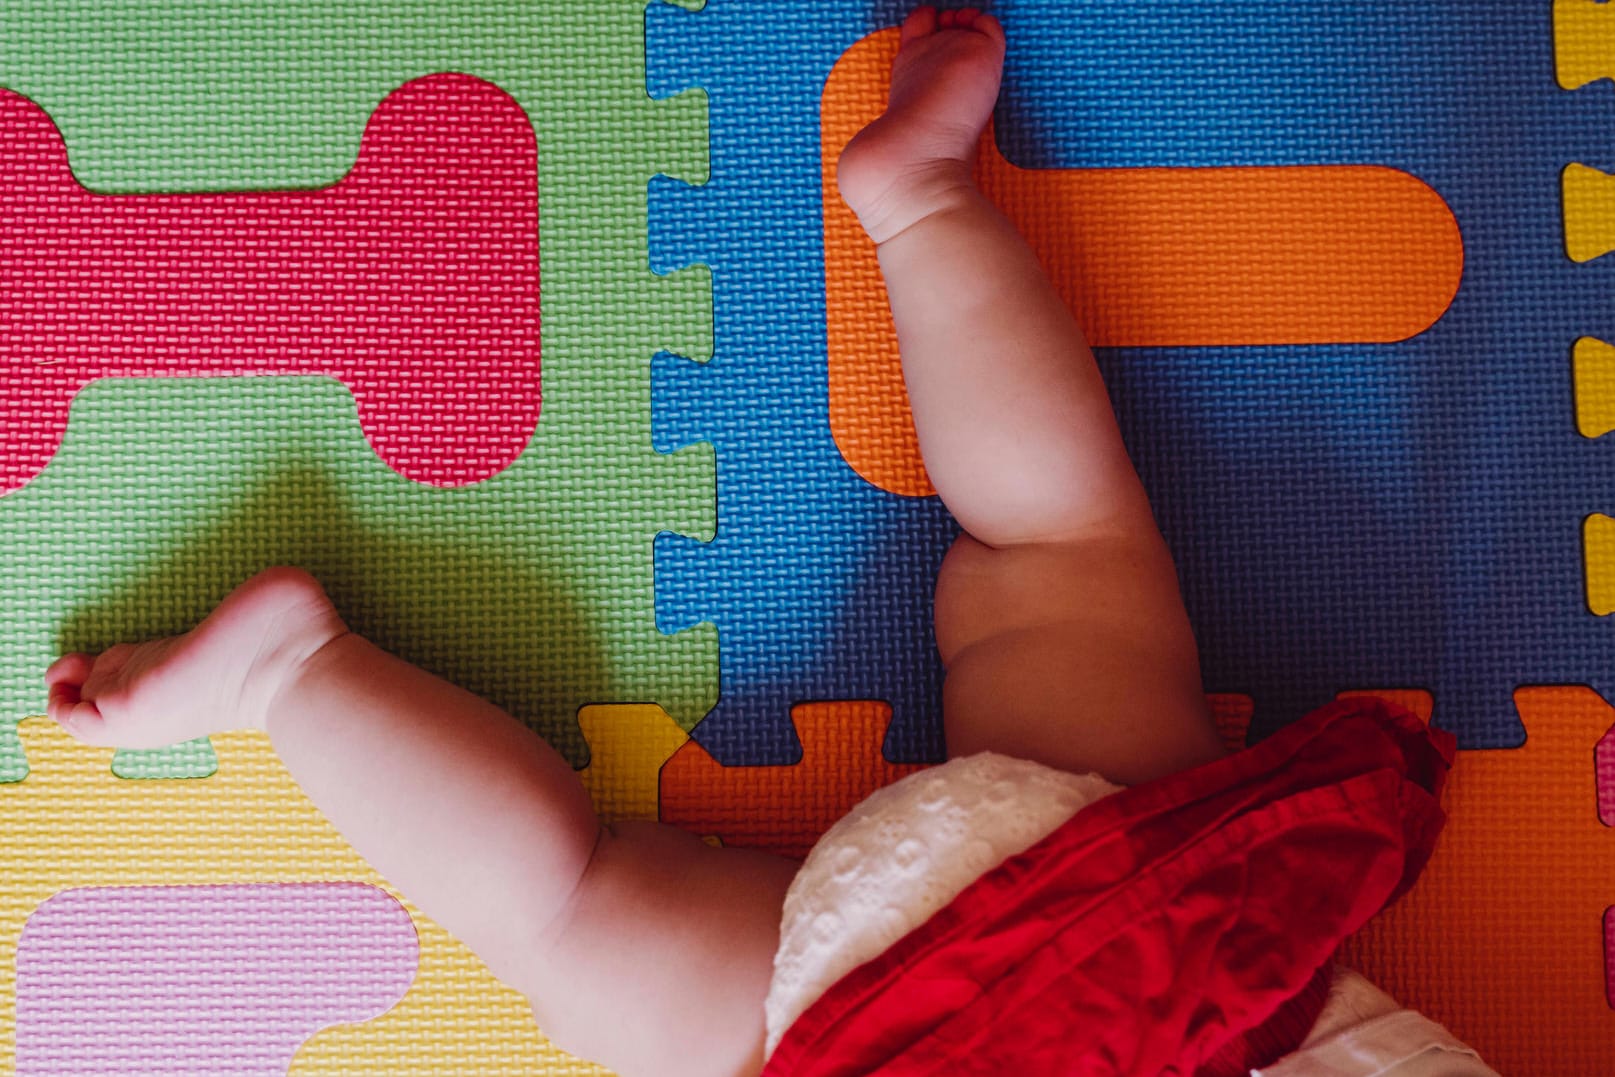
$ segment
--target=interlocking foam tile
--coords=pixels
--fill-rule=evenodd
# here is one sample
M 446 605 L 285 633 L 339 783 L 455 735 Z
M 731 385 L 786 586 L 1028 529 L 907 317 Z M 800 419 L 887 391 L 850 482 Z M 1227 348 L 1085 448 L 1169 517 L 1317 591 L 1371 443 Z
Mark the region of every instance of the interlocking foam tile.
M 400 478 L 377 459 L 359 434 L 351 396 L 335 381 L 300 378 L 101 380 L 79 393 L 64 446 L 39 478 L 0 501 L 0 532 L 16 538 L 0 545 L 0 608 L 20 612 L 3 627 L 7 659 L 0 671 L 0 730 L 44 705 L 41 670 L 60 649 L 98 649 L 118 639 L 151 637 L 186 629 L 257 568 L 277 561 L 305 565 L 320 578 L 349 623 L 384 646 L 495 701 L 543 733 L 578 766 L 587 760 L 575 715 L 581 705 L 603 699 L 663 699 L 670 713 L 710 693 L 712 670 L 700 636 L 666 637 L 656 632 L 649 604 L 649 547 L 658 508 L 679 494 L 680 472 L 667 470 L 665 486 L 621 475 L 622 501 L 608 514 L 594 496 L 598 472 L 581 460 L 570 467 L 530 452 L 492 480 L 454 489 L 425 486 Z M 174 763 L 142 767 L 141 753 L 120 753 L 120 772 L 153 778 L 209 772 L 205 741 L 165 756 Z M 15 743 L 0 743 L 0 762 L 13 780 L 24 772 Z
M 156 4 L 135 9 L 42 1 L 7 3 L 0 12 L 0 84 L 33 100 L 61 131 L 76 180 L 99 194 L 320 190 L 353 172 L 365 126 L 387 94 L 423 75 L 454 70 L 498 86 L 527 115 L 537 140 L 544 297 L 544 414 L 521 460 L 451 504 L 480 535 L 457 533 L 421 505 L 375 505 L 375 534 L 389 544 L 408 534 L 424 541 L 358 551 L 342 534 L 353 475 L 312 477 L 298 470 L 296 434 L 282 442 L 280 459 L 257 461 L 263 435 L 239 426 L 272 424 L 304 405 L 260 397 L 232 415 L 209 416 L 219 399 L 207 380 L 192 379 L 162 408 L 195 423 L 173 466 L 214 468 L 214 453 L 241 454 L 221 486 L 226 501 L 189 500 L 182 527 L 163 527 L 153 512 L 130 544 L 146 548 L 116 573 L 124 583 L 160 568 L 181 546 L 218 539 L 201 557 L 212 580 L 194 582 L 181 570 L 170 581 L 182 595 L 166 617 L 104 617 L 91 635 L 145 633 L 203 612 L 229 577 L 267 558 L 297 559 L 293 543 L 263 542 L 249 530 L 211 534 L 254 489 L 277 484 L 285 503 L 266 524 L 283 539 L 301 531 L 303 546 L 349 545 L 352 569 L 377 580 L 409 572 L 419 587 L 363 597 L 377 621 L 437 642 L 468 632 L 498 642 L 487 660 L 458 643 L 462 660 L 439 671 L 476 682 L 518 712 L 547 711 L 541 725 L 578 764 L 584 759 L 572 712 L 583 703 L 654 699 L 687 728 L 700 718 L 716 695 L 716 636 L 709 626 L 672 641 L 657 633 L 652 612 L 650 538 L 663 530 L 704 538 L 714 531 L 713 459 L 708 446 L 671 458 L 652 451 L 648 410 L 649 358 L 661 347 L 700 357 L 711 349 L 710 298 L 705 270 L 659 279 L 647 271 L 644 184 L 657 171 L 699 180 L 705 171 L 702 98 L 653 103 L 644 93 L 644 7 L 631 2 L 575 8 L 480 1 L 456 6 L 452 18 L 426 0 L 339 3 L 253 12 Z M 81 506 L 109 502 L 103 513 L 135 512 L 149 497 L 180 499 L 189 475 L 155 465 L 128 473 L 135 495 L 115 498 L 81 488 L 74 500 L 4 524 L 19 554 L 44 562 L 43 547 L 100 521 L 76 522 Z M 106 606 L 76 584 L 36 579 L 25 587 L 48 603 L 20 628 L 33 639 L 48 638 L 69 608 Z M 53 550 L 63 576 L 105 574 L 105 563 L 73 564 Z M 113 421 L 130 428 L 165 416 L 128 414 Z M 107 469 L 131 453 L 106 439 Z M 477 586 L 442 588 L 436 580 L 445 572 Z M 51 640 L 24 658 L 26 677 Z M 352 346 L 361 349 L 370 330 L 354 325 Z M 475 325 L 442 325 L 449 339 Z M 351 423 L 352 403 L 329 420 Z M 503 519 L 483 518 L 495 503 Z
M 153 777 L 216 772 L 204 782 L 112 780 L 104 753 L 69 777 L 108 803 L 94 810 L 50 779 L 38 737 L 16 738 L 15 718 L 40 708 L 39 670 L 58 649 L 171 631 L 194 621 L 237 580 L 268 561 L 302 562 L 326 577 L 343 611 L 394 650 L 493 697 L 546 734 L 578 765 L 587 757 L 575 712 L 588 702 L 654 701 L 688 728 L 717 697 L 717 638 L 710 626 L 670 639 L 657 632 L 652 604 L 651 536 L 664 531 L 709 538 L 714 529 L 714 460 L 709 446 L 668 457 L 653 451 L 648 407 L 650 356 L 664 348 L 699 358 L 711 352 L 711 291 L 704 267 L 658 279 L 646 261 L 645 182 L 658 172 L 697 182 L 706 174 L 704 96 L 655 103 L 645 95 L 643 3 L 630 0 L 574 5 L 368 0 L 245 9 L 158 2 L 125 7 L 84 0 L 19 0 L 0 5 L 0 86 L 33 102 L 61 134 L 79 208 L 188 206 L 189 225 L 266 200 L 303 205 L 386 179 L 392 214 L 408 217 L 424 196 L 452 197 L 453 181 L 422 194 L 417 170 L 370 170 L 374 118 L 401 85 L 498 87 L 497 128 L 520 112 L 536 139 L 537 189 L 523 176 L 527 228 L 535 199 L 543 221 L 504 271 L 543 284 L 543 417 L 533 429 L 537 396 L 506 377 L 507 403 L 527 409 L 526 451 L 492 479 L 454 488 L 415 485 L 384 465 L 364 440 L 352 395 L 338 381 L 295 377 L 98 380 L 79 393 L 58 455 L 31 482 L 0 500 L 0 608 L 5 608 L 0 755 L 6 933 L 0 935 L 0 1005 L 13 1005 L 11 965 L 23 916 L 63 887 L 376 880 L 315 818 L 283 819 L 256 801 L 266 790 L 231 773 L 227 739 L 156 762 L 116 756 L 119 772 Z M 423 962 L 410 995 L 383 1019 L 320 1034 L 298 1054 L 298 1072 L 440 1072 L 446 1058 L 461 1072 L 589 1072 L 543 1044 L 525 1007 L 437 928 L 417 915 Z M 316 346 L 358 357 L 394 326 L 375 323 L 285 333 L 282 369 L 296 369 Z M 463 115 L 453 179 L 482 175 L 511 153 L 486 111 Z M 464 302 L 414 333 L 448 359 L 462 337 L 479 360 L 493 355 L 487 327 Z M 446 431 L 412 427 L 425 460 L 456 460 L 483 439 L 483 415 L 463 410 Z M 209 313 L 222 325 L 260 325 L 232 277 Z M 468 278 L 445 255 L 418 284 L 459 288 Z M 96 341 L 79 322 L 54 347 L 73 353 Z M 0 1073 L 9 1066 L 14 1042 L 8 1013 L 0 1014 Z M 357 286 L 416 284 L 355 265 Z M 499 205 L 493 190 L 448 214 Z M 283 256 L 315 261 L 309 236 Z M 19 295 L 25 284 L 7 274 L 0 295 Z M 410 268 L 408 249 L 394 241 L 395 268 Z M 506 342 L 530 367 L 536 350 Z
M 59 446 L 71 396 L 93 377 L 108 375 L 301 373 L 339 376 L 354 391 L 361 423 L 378 455 L 398 472 L 418 481 L 452 485 L 484 479 L 508 466 L 528 443 L 539 412 L 539 267 L 536 153 L 532 126 L 518 104 L 492 84 L 457 74 L 413 80 L 384 99 L 366 128 L 353 172 L 331 188 L 303 193 L 100 196 L 79 187 L 51 119 L 17 94 L 0 91 L 0 274 L 8 281 L 0 296 L 0 365 L 10 440 L 0 463 L 0 491 L 22 484 L 42 467 Z
M 1599 437 L 1615 429 L 1615 346 L 1591 337 L 1583 337 L 1575 341 L 1572 350 L 1573 376 L 1575 395 L 1577 428 L 1584 437 L 1592 438 Z
M 358 884 L 93 888 L 62 891 L 44 903 L 24 926 L 17 958 L 17 1074 L 102 1077 L 156 1073 L 283 1077 L 299 1045 L 323 1027 L 374 1019 L 401 999 L 412 982 L 418 957 L 415 931 L 407 911 L 385 892 Z
M 0 850 L 4 850 L 4 885 L 0 887 L 0 1072 L 11 1072 L 17 1024 L 15 1018 L 18 941 L 25 923 L 53 895 L 71 888 L 173 885 L 240 887 L 261 884 L 328 884 L 336 879 L 382 889 L 404 905 L 418 935 L 419 964 L 407 995 L 385 1014 L 360 1024 L 326 1028 L 303 1045 L 290 1072 L 299 1077 L 440 1075 L 448 1059 L 456 1073 L 499 1075 L 520 1071 L 571 1077 L 594 1077 L 606 1071 L 573 1060 L 543 1039 L 522 996 L 498 983 L 477 958 L 399 894 L 356 855 L 298 789 L 262 734 L 236 733 L 217 736 L 218 772 L 206 781 L 120 781 L 108 772 L 111 750 L 85 748 L 48 720 L 32 719 L 20 728 L 33 769 L 25 781 L 0 788 Z
M 652 370 L 653 434 L 660 450 L 706 440 L 716 447 L 719 530 L 709 545 L 665 537 L 656 544 L 656 615 L 664 631 L 712 621 L 720 634 L 718 704 L 692 735 L 724 765 L 786 765 L 801 755 L 789 717 L 793 705 L 804 700 L 881 699 L 894 710 L 885 753 L 898 762 L 941 759 L 939 668 L 929 630 L 932 580 L 954 528 L 937 502 L 896 498 L 869 486 L 846 467 L 828 428 L 817 101 L 833 59 L 889 16 L 860 4 L 819 4 L 808 19 L 782 19 L 770 4 L 712 0 L 698 14 L 655 5 L 646 11 L 648 86 L 656 97 L 699 85 L 709 94 L 711 180 L 699 188 L 658 180 L 649 191 L 652 264 L 660 270 L 701 263 L 713 269 L 715 333 L 714 355 L 704 366 L 661 355 Z
M 1565 246 L 1560 170 L 1577 156 L 1607 171 L 1608 89 L 1565 94 L 1552 79 L 1556 43 L 1549 10 L 1494 0 L 1444 7 L 1373 0 L 1287 8 L 1279 19 L 1270 4 L 1072 5 L 1050 0 L 1004 0 L 993 7 L 1010 34 L 1009 62 L 993 130 L 1003 167 L 1026 171 L 1333 168 L 1396 171 L 1427 185 L 1460 225 L 1464 272 L 1458 294 L 1437 322 L 1410 339 L 1378 344 L 1369 324 L 1306 344 L 1230 343 L 1213 324 L 1175 343 L 1103 348 L 1100 357 L 1125 434 L 1179 562 L 1211 689 L 1250 695 L 1257 737 L 1348 687 L 1414 685 L 1471 757 L 1526 741 L 1513 690 L 1521 684 L 1585 685 L 1609 695 L 1608 628 L 1587 609 L 1581 521 L 1604 509 L 1615 442 L 1578 437 L 1567 357 L 1577 337 L 1615 340 L 1614 260 L 1572 261 Z M 819 670 L 848 652 L 845 697 L 882 695 L 897 705 L 889 753 L 915 696 L 906 683 L 871 692 L 856 650 L 878 644 L 892 654 L 925 630 L 903 561 L 932 561 L 948 533 L 928 531 L 904 548 L 887 541 L 916 510 L 822 474 L 819 399 L 832 388 L 804 358 L 829 353 L 828 341 L 800 311 L 834 284 L 823 241 L 823 156 L 809 129 L 837 58 L 908 5 L 820 6 L 811 20 L 780 20 L 768 6 L 714 0 L 697 16 L 661 11 L 648 24 L 652 92 L 699 85 L 712 92 L 712 181 L 699 191 L 662 183 L 651 191 L 652 248 L 661 266 L 701 261 L 715 267 L 716 356 L 704 369 L 662 360 L 652 388 L 659 446 L 710 438 L 719 453 L 719 540 L 703 550 L 668 541 L 658 549 L 658 618 L 669 628 L 711 618 L 722 633 L 722 703 L 694 738 L 721 763 L 785 763 L 795 756 L 780 715 L 792 700 L 828 697 Z M 852 592 L 838 559 L 852 543 L 887 576 L 884 605 Z M 1447 905 L 1430 937 L 1478 923 L 1463 945 L 1486 947 L 1492 927 Z M 1555 894 L 1539 885 L 1509 922 L 1559 921 Z M 1532 833 L 1495 803 L 1490 828 Z M 856 405 L 891 417 L 891 407 L 865 388 Z M 844 616 L 826 633 L 825 596 Z M 1581 957 L 1603 959 L 1589 928 Z M 803 169 L 813 169 L 819 192 L 800 190 Z M 1583 749 L 1576 781 L 1587 781 L 1592 763 Z M 1559 869 L 1599 875 L 1589 859 Z M 1602 974 L 1580 985 L 1603 998 Z M 1408 943 L 1409 968 L 1429 948 Z M 1608 1009 L 1581 1017 L 1606 1028 Z M 1432 974 L 1423 998 L 1447 988 Z
M 792 857 L 804 857 L 824 831 L 870 793 L 924 767 L 887 762 L 880 751 L 891 720 L 890 708 L 881 703 L 839 702 L 798 705 L 791 714 L 803 751 L 799 762 L 777 766 L 724 766 L 694 740 L 682 746 L 663 768 L 661 778 L 661 820 L 702 835 L 715 835 L 726 844 L 759 848 Z
M 1503 1074 L 1605 1074 L 1615 1053 L 1615 1027 L 1606 963 L 1606 912 L 1615 902 L 1615 832 L 1601 823 L 1592 756 L 1615 722 L 1615 710 L 1590 689 L 1570 687 L 1519 688 L 1515 697 L 1529 736 L 1523 748 L 1461 752 L 1444 801 L 1451 819 L 1425 875 L 1414 889 L 1346 946 L 1342 957 L 1398 998 L 1449 1027 Z
M 1573 407 L 1562 363 L 1571 339 L 1608 332 L 1607 268 L 1570 262 L 1557 227 L 1560 193 L 1541 173 L 1569 145 L 1598 145 L 1608 130 L 1604 104 L 1562 91 L 1549 75 L 1555 49 L 1549 16 L 1496 0 L 1449 10 L 1362 0 L 1280 20 L 1256 0 L 1171 8 L 1004 0 L 996 9 L 1012 40 L 995 130 L 1000 155 L 1019 170 L 1343 167 L 1404 172 L 1436 192 L 1462 227 L 1464 283 L 1447 313 L 1426 331 L 1400 343 L 1222 345 L 1104 348 L 1101 359 L 1125 434 L 1180 564 L 1212 691 L 1251 694 L 1263 733 L 1348 686 L 1418 684 L 1435 693 L 1438 720 L 1468 747 L 1513 747 L 1524 737 L 1509 695 L 1517 683 L 1587 683 L 1608 693 L 1605 632 L 1583 609 L 1579 530 L 1615 445 L 1588 445 L 1565 428 Z M 714 0 L 701 13 L 654 11 L 647 25 L 652 92 L 702 85 L 712 93 L 712 180 L 700 190 L 659 182 L 650 200 L 652 252 L 662 267 L 698 262 L 715 266 L 718 344 L 705 368 L 664 359 L 654 369 L 653 406 L 659 447 L 710 439 L 720 455 L 718 541 L 703 548 L 668 539 L 658 546 L 658 619 L 668 629 L 710 619 L 723 635 L 720 705 L 695 737 L 723 763 L 781 763 L 795 753 L 783 714 L 796 699 L 887 698 L 894 704 L 893 758 L 930 759 L 916 708 L 935 695 L 863 665 L 871 644 L 923 663 L 928 574 L 950 532 L 924 522 L 927 502 L 883 501 L 824 462 L 825 336 L 822 165 L 817 129 L 820 94 L 839 56 L 899 12 L 900 4 L 816 9 L 815 18 L 781 25 L 765 6 Z M 883 602 L 864 597 L 848 548 L 882 575 Z
M 1457 223 L 1441 198 L 1413 176 L 1378 167 L 1330 167 L 1054 170 L 1017 169 L 999 153 L 990 128 L 983 137 L 976 178 L 1026 238 L 1093 345 L 1309 343 L 1399 341 L 1423 331 L 1443 316 L 1458 288 L 1464 258 Z M 873 244 L 836 191 L 835 162 L 850 139 L 884 110 L 887 79 L 899 36 L 892 29 L 859 41 L 835 63 L 821 101 L 823 202 L 831 429 L 848 464 L 869 482 L 895 493 L 921 497 L 935 492 L 925 474 L 904 389 L 896 336 Z
M 578 721 L 589 748 L 590 764 L 579 773 L 597 814 L 608 824 L 623 820 L 658 820 L 660 813 L 659 787 L 663 767 L 688 740 L 688 735 L 660 708 L 653 705 L 624 705 L 590 705 L 579 710 Z
M 1564 90 L 1576 89 L 1593 81 L 1615 77 L 1615 18 L 1607 4 L 1599 0 L 1554 0 L 1552 8 L 1555 40 L 1555 67 L 1558 83 Z

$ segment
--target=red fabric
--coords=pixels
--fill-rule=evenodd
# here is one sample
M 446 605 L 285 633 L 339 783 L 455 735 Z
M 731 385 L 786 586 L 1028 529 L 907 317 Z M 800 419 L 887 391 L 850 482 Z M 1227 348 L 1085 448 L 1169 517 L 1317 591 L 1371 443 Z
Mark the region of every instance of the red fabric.
M 765 1069 L 765 1077 L 913 1077 L 936 1074 L 1089 1077 L 1120 1074 L 1190 1075 L 1301 996 L 1344 939 L 1411 885 L 1427 861 L 1445 819 L 1437 798 L 1455 753 L 1455 739 L 1382 700 L 1361 697 L 1323 708 L 1251 749 L 1185 773 L 1119 792 L 1083 810 L 1034 847 L 983 876 L 922 926 L 830 988 L 787 1032 Z

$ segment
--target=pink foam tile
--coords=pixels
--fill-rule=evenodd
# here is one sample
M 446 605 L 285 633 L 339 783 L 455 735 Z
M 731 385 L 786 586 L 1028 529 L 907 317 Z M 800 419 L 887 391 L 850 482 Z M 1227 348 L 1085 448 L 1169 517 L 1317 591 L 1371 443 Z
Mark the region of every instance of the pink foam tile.
M 1597 800 L 1600 819 L 1607 826 L 1615 826 L 1615 728 L 1612 728 L 1595 746 L 1595 768 L 1597 784 Z
M 399 903 L 384 891 L 358 883 L 323 884 L 91 888 L 63 891 L 39 906 L 24 926 L 17 957 L 17 1074 L 21 1077 L 113 1077 L 156 1074 L 204 1077 L 284 1077 L 299 1046 L 322 1027 L 370 1020 L 393 1006 L 410 988 L 419 959 L 413 922 Z
M 73 178 L 64 141 L 47 114 L 22 95 L 0 90 L 0 417 L 9 435 L 0 464 L 0 493 L 19 487 L 44 467 L 60 445 L 72 396 L 89 381 L 106 376 L 309 374 L 337 377 L 353 390 L 362 427 L 380 457 L 399 473 L 426 484 L 457 485 L 487 478 L 515 461 L 532 436 L 539 414 L 540 316 L 536 139 L 525 111 L 497 86 L 469 76 L 441 73 L 409 82 L 381 102 L 363 134 L 355 167 L 341 182 L 321 190 L 222 194 L 104 195 L 87 191 Z

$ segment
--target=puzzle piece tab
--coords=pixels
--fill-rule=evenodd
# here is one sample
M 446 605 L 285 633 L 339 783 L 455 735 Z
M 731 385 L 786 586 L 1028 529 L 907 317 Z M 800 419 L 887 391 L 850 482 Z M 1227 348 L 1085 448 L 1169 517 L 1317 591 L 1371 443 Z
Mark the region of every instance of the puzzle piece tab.
M 1582 164 L 1573 163 L 1566 166 L 1561 175 L 1561 183 L 1564 241 L 1566 255 L 1575 262 L 1586 262 L 1603 256 L 1615 249 L 1615 177 Z
M 1586 599 L 1589 610 L 1596 616 L 1606 616 L 1615 612 L 1615 519 L 1602 514 L 1592 514 L 1585 519 L 1583 526 L 1584 557 L 1586 584 Z
M 597 814 L 607 824 L 623 820 L 657 821 L 659 815 L 660 777 L 663 766 L 690 738 L 658 705 L 587 705 L 579 710 L 578 721 L 590 753 L 590 764 L 578 772 Z
M 345 179 L 325 190 L 193 195 L 100 195 L 81 188 L 72 175 L 63 141 L 48 116 L 24 97 L 0 90 L 0 407 L 7 408 L 8 449 L 0 458 L 0 492 L 20 486 L 39 471 L 59 447 L 72 395 L 93 378 L 116 375 L 322 374 L 342 379 L 355 395 L 361 423 L 377 454 L 396 471 L 419 482 L 453 486 L 486 479 L 515 461 L 532 436 L 540 410 L 540 307 L 536 144 L 528 116 L 512 98 L 487 81 L 443 73 L 409 82 L 381 102 L 364 133 L 356 166 Z
M 1615 346 L 1592 337 L 1581 337 L 1574 343 L 1572 351 L 1573 375 L 1577 428 L 1584 437 L 1596 438 L 1615 430 Z
M 27 919 L 17 954 L 17 1077 L 160 1074 L 206 1077 L 284 1077 L 300 1045 L 322 1028 L 371 1020 L 395 1005 L 411 987 L 418 959 L 417 935 L 408 912 L 385 891 L 358 883 L 278 885 L 102 887 L 64 890 L 49 899 Z
M 782 766 L 722 766 L 695 740 L 683 746 L 662 769 L 661 820 L 698 834 L 719 836 L 726 845 L 756 848 L 794 857 L 804 857 L 821 835 L 859 802 L 879 788 L 925 768 L 921 765 L 888 763 L 881 750 L 891 719 L 891 707 L 871 702 L 804 703 L 792 708 L 792 719 L 803 747 L 800 763 Z
M 1615 77 L 1615 9 L 1605 0 L 1554 0 L 1552 9 L 1556 76 L 1559 86 L 1567 90 L 1577 89 L 1596 80 Z

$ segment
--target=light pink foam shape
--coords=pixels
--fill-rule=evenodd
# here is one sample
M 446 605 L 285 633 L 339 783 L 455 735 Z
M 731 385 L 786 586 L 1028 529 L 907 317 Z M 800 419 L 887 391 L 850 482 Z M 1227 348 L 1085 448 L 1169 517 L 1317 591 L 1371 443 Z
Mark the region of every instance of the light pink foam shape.
M 359 883 L 91 888 L 62 891 L 41 905 L 24 926 L 17 957 L 17 1074 L 21 1077 L 115 1077 L 156 1074 L 219 1077 L 284 1077 L 299 1046 L 323 1027 L 372 1019 L 389 1009 L 410 989 L 418 962 L 418 939 L 408 912 L 385 891 Z

